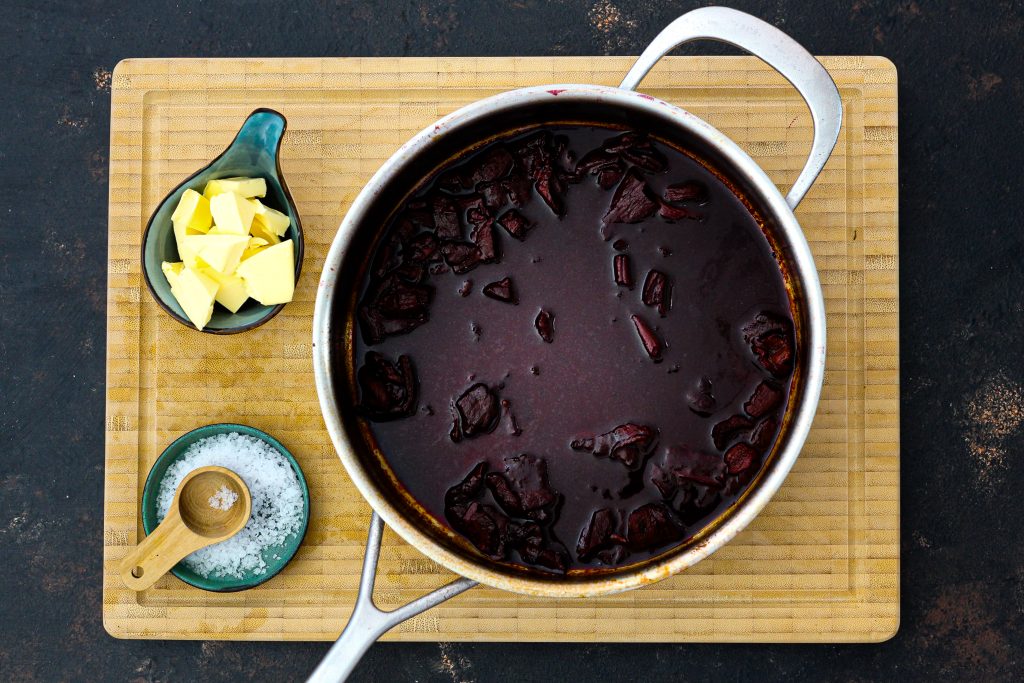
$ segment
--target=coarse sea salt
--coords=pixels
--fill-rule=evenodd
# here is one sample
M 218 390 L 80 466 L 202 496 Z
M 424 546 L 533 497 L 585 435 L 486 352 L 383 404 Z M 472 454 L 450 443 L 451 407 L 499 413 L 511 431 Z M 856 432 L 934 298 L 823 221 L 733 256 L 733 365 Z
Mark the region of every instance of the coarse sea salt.
M 209 506 L 213 509 L 224 511 L 230 510 L 238 499 L 238 494 L 231 490 L 226 485 L 222 485 L 219 490 L 212 495 L 208 500 Z
M 226 540 L 194 552 L 183 560 L 184 564 L 203 577 L 220 577 L 243 578 L 247 576 L 265 574 L 268 567 L 262 555 L 266 549 L 283 544 L 288 537 L 297 534 L 303 522 L 304 500 L 301 486 L 289 461 L 271 445 L 257 438 L 232 432 L 204 438 L 189 446 L 183 455 L 169 467 L 160 483 L 157 499 L 157 518 L 162 521 L 169 510 L 177 487 L 188 473 L 200 467 L 222 466 L 238 474 L 247 485 L 251 499 L 251 517 L 242 531 Z M 235 503 L 223 497 L 216 503 L 230 507 Z M 216 507 L 214 500 L 221 492 L 210 498 L 211 506 Z

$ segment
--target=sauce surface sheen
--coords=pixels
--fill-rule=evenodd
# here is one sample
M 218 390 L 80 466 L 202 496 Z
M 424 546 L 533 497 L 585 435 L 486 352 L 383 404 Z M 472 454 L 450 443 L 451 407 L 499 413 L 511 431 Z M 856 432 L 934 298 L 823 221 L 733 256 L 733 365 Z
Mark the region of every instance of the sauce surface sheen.
M 505 137 L 449 164 L 424 184 L 386 227 L 360 289 L 354 346 L 359 402 L 376 443 L 406 491 L 431 514 L 493 560 L 550 572 L 626 566 L 661 553 L 691 537 L 740 495 L 770 451 L 786 408 L 795 353 L 790 300 L 771 246 L 745 204 L 714 174 L 684 152 L 638 134 L 597 126 L 566 126 L 530 130 Z

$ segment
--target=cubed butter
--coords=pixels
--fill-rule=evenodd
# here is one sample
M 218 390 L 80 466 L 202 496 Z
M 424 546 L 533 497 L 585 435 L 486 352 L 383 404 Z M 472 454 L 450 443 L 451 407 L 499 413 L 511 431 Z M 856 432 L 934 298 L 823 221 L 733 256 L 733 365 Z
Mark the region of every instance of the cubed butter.
M 248 235 L 252 224 L 255 211 L 252 205 L 244 198 L 232 192 L 215 195 L 210 201 L 210 206 L 214 222 L 218 233 L 227 234 Z
M 200 330 L 208 324 L 211 317 L 218 286 L 216 282 L 202 273 L 190 268 L 183 268 L 176 276 L 172 285 L 172 294 L 181 306 L 189 320 Z
M 174 223 L 174 234 L 179 256 L 187 266 L 195 266 L 196 254 L 186 243 L 186 238 L 192 236 L 200 236 L 204 233 L 187 229 L 184 224 Z
M 200 271 L 218 284 L 215 300 L 233 313 L 236 313 L 248 298 L 244 282 L 241 277 L 236 274 L 230 274 L 226 275 L 211 268 L 204 268 Z
M 182 232 L 188 230 L 206 233 L 212 225 L 212 217 L 209 199 L 192 189 L 186 189 L 182 195 L 172 215 L 172 221 L 177 229 L 180 223 Z
M 280 243 L 281 239 L 273 230 L 268 229 L 265 225 L 254 218 L 251 228 L 251 236 L 263 239 L 269 244 L 275 244 Z
M 250 237 L 248 245 L 242 255 L 241 260 L 245 260 L 257 253 L 267 246 L 269 246 L 269 242 L 265 239 L 258 237 Z
M 268 232 L 272 232 L 278 236 L 283 236 L 290 225 L 290 219 L 288 215 L 274 209 L 266 206 L 257 199 L 249 199 L 250 203 L 254 206 L 255 212 L 254 223 L 260 223 L 266 228 Z
M 242 258 L 242 254 L 248 246 L 250 237 L 246 236 L 229 234 L 206 234 L 204 235 L 192 235 L 185 238 L 186 249 L 197 256 L 204 263 L 223 274 L 230 274 L 234 272 Z
M 244 198 L 266 197 L 266 180 L 261 178 L 234 177 L 230 178 L 210 180 L 205 187 L 203 194 L 206 198 L 211 199 L 215 196 L 226 193 L 235 193 Z
M 164 261 L 161 265 L 162 272 L 172 288 L 177 277 L 184 268 L 184 263 L 180 262 L 173 263 Z
M 238 266 L 237 274 L 243 278 L 248 295 L 265 305 L 275 305 L 291 301 L 294 293 L 294 276 L 295 268 L 293 240 L 287 240 L 278 244 L 267 247 L 244 261 Z

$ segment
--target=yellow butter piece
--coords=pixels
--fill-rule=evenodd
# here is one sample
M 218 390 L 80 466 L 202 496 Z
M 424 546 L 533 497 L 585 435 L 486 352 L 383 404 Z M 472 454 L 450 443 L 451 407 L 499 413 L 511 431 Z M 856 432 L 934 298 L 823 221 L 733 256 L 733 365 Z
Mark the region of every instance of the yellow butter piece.
M 223 274 L 230 274 L 234 272 L 241 260 L 242 255 L 249 243 L 249 237 L 245 236 L 229 234 L 206 234 L 204 235 L 192 235 L 185 238 L 186 249 L 197 256 L 200 261 Z
M 262 250 L 264 247 L 269 246 L 269 242 L 265 239 L 258 237 L 250 237 L 248 246 L 242 255 L 241 260 L 243 261 L 247 259 Z
M 245 198 L 266 197 L 266 181 L 262 178 L 233 177 L 208 181 L 203 193 L 206 198 L 211 199 L 215 196 L 229 192 L 237 194 Z
M 184 268 L 184 263 L 180 262 L 173 263 L 164 261 L 161 265 L 162 272 L 169 283 L 173 287 L 176 278 Z
M 269 244 L 277 244 L 281 242 L 280 237 L 272 230 L 268 229 L 265 225 L 254 218 L 251 228 L 251 236 L 263 239 Z
M 218 287 L 216 282 L 202 273 L 190 268 L 183 268 L 174 279 L 171 290 L 173 295 L 180 305 L 191 322 L 200 330 L 208 324 L 213 312 L 213 307 Z
M 261 223 L 268 231 L 273 233 L 280 237 L 284 235 L 290 225 L 290 219 L 288 215 L 265 205 L 257 199 L 249 199 L 250 203 L 254 206 L 255 212 L 254 223 Z
M 211 268 L 202 268 L 200 271 L 218 284 L 215 300 L 233 313 L 236 313 L 248 298 L 244 282 L 242 278 L 236 274 L 230 274 L 226 275 Z
M 232 192 L 215 195 L 210 201 L 210 205 L 214 223 L 218 233 L 225 234 L 248 235 L 252 224 L 255 211 L 251 204 L 244 198 Z
M 179 256 L 186 265 L 190 267 L 194 266 L 196 261 L 196 253 L 186 245 L 186 237 L 203 235 L 203 233 L 187 229 L 184 224 L 176 224 L 174 226 L 174 234 Z
M 186 236 L 202 234 L 210 230 L 212 217 L 209 201 L 205 197 L 190 189 L 184 192 L 172 216 L 172 225 L 179 256 L 186 265 L 194 265 L 196 254 L 188 248 L 184 243 Z
M 172 221 L 177 229 L 180 223 L 182 230 L 190 230 L 204 233 L 209 230 L 212 224 L 212 218 L 209 199 L 192 189 L 186 189 L 182 195 L 172 215 Z
M 274 305 L 291 301 L 294 293 L 294 275 L 295 269 L 293 240 L 287 240 L 278 244 L 267 247 L 244 261 L 238 266 L 237 274 L 243 278 L 249 296 L 266 305 Z

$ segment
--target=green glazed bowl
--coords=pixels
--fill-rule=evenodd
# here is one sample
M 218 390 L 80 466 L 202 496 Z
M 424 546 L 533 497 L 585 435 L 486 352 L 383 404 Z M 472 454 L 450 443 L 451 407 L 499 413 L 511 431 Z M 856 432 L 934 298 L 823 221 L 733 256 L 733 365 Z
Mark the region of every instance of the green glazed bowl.
M 170 285 L 160 268 L 163 261 L 180 262 L 171 217 L 183 193 L 189 188 L 201 193 L 209 180 L 240 176 L 265 178 L 268 193 L 261 201 L 289 216 L 291 223 L 283 239 L 293 239 L 295 259 L 295 280 L 299 278 L 304 251 L 304 241 L 299 217 L 281 171 L 279 156 L 280 146 L 287 124 L 285 117 L 274 110 L 262 108 L 254 111 L 248 116 L 232 143 L 208 165 L 188 178 L 165 197 L 149 220 L 142 242 L 142 270 L 146 284 L 158 304 L 172 317 L 188 327 L 195 329 L 172 294 Z M 265 306 L 250 298 L 236 313 L 232 313 L 219 304 L 215 304 L 212 318 L 202 331 L 214 334 L 234 334 L 257 327 L 274 317 L 286 304 Z
M 267 565 L 267 570 L 262 574 L 249 573 L 241 578 L 231 577 L 203 577 L 189 568 L 182 562 L 172 568 L 171 573 L 186 583 L 201 589 L 216 592 L 234 592 L 254 587 L 269 580 L 283 569 L 292 558 L 301 544 L 307 529 L 309 517 L 309 491 L 302 472 L 297 462 L 287 449 L 273 437 L 258 429 L 241 424 L 221 423 L 199 427 L 181 436 L 168 446 L 159 457 L 148 474 L 144 487 L 142 501 L 142 520 L 144 530 L 147 536 L 158 526 L 157 505 L 159 486 L 170 466 L 183 456 L 188 447 L 201 439 L 215 435 L 235 432 L 257 438 L 271 445 L 289 461 L 296 475 L 303 493 L 304 505 L 300 530 L 292 536 L 288 536 L 283 544 L 269 547 L 263 551 L 262 556 Z

